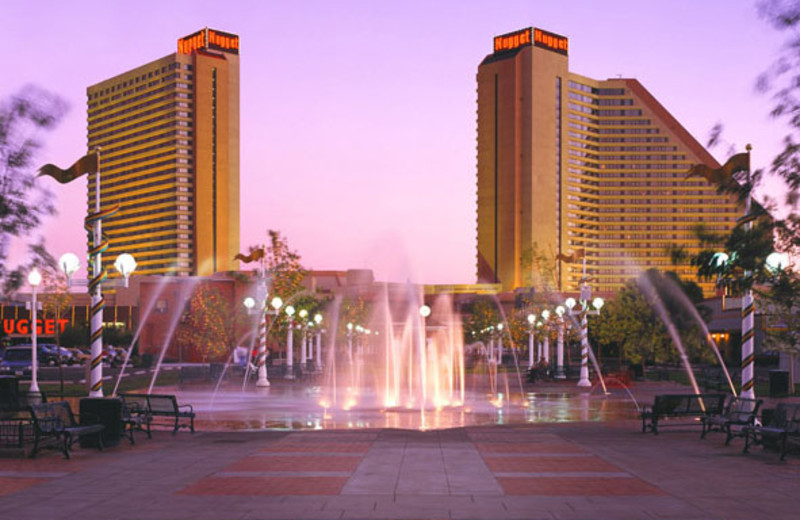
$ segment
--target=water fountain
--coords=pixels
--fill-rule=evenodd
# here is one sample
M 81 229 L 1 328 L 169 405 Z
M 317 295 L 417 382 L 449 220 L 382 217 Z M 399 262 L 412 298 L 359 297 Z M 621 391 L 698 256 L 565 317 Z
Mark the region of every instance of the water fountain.
M 297 380 L 272 378 L 272 387 L 262 388 L 220 379 L 207 389 L 154 388 L 170 339 L 179 321 L 181 308 L 169 318 L 167 339 L 161 351 L 148 392 L 177 393 L 181 401 L 192 403 L 205 429 L 325 428 L 386 427 L 421 429 L 444 428 L 478 424 L 502 424 L 546 421 L 589 420 L 636 416 L 629 401 L 603 395 L 578 397 L 581 392 L 571 384 L 545 393 L 528 393 L 523 383 L 515 346 L 507 344 L 505 351 L 513 353 L 516 370 L 500 370 L 489 352 L 471 368 L 466 367 L 461 316 L 455 311 L 452 295 L 443 295 L 431 300 L 431 308 L 425 307 L 418 286 L 383 285 L 374 295 L 371 317 L 349 331 L 346 339 L 334 332 L 346 328 L 340 323 L 341 298 L 327 305 L 325 321 L 327 328 L 323 373 L 309 373 Z M 195 286 L 189 283 L 181 292 L 185 301 Z M 254 329 L 246 332 L 251 341 L 256 341 Z M 229 356 L 223 374 L 232 360 Z

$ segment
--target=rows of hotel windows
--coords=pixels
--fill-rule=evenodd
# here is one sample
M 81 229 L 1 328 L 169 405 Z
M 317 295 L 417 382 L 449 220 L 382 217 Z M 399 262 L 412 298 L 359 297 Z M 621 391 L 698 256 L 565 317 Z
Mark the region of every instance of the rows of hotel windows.
M 174 224 L 176 220 L 180 221 L 181 220 L 190 221 L 189 216 L 184 214 L 174 215 L 175 214 L 155 218 L 147 219 L 135 222 L 135 225 L 141 228 L 152 225 L 166 222 L 170 222 Z M 110 235 L 116 235 L 116 232 L 111 233 L 117 229 L 130 229 L 134 224 L 127 223 L 129 224 L 119 225 L 121 224 L 114 225 L 111 223 L 106 227 L 104 221 L 104 231 L 108 231 Z
M 94 111 L 89 113 L 89 124 L 94 125 L 146 107 L 151 106 L 156 103 L 163 102 L 177 97 L 176 87 L 177 85 L 173 83 L 147 93 L 139 95 L 116 104 L 112 107 L 108 107 Z M 188 94 L 182 99 L 189 99 Z M 104 115 L 98 117 L 99 113 Z M 139 103 L 144 100 L 146 101 Z
M 157 204 L 171 203 L 176 204 L 192 204 L 193 198 L 188 196 L 175 194 L 176 191 L 174 187 L 148 192 L 139 192 L 130 196 L 114 198 L 106 198 L 103 203 L 108 205 L 121 204 L 123 212 L 133 205 L 126 203 L 137 201 L 141 201 L 144 199 L 152 199 L 145 203 L 151 206 Z
M 174 120 L 175 112 L 159 114 L 149 119 L 145 119 L 137 121 L 130 125 L 120 127 L 116 127 L 112 124 L 107 126 L 112 129 L 105 133 L 94 132 L 90 141 L 90 148 L 93 143 L 102 144 L 99 140 L 104 139 L 111 138 L 110 142 L 124 141 L 134 134 L 125 134 L 138 128 L 143 128 L 139 133 L 143 133 L 160 128 L 154 126 L 148 127 L 148 126 L 162 121 L 166 118 L 170 119 L 168 125 L 173 126 L 178 125 Z M 186 132 L 191 133 L 191 132 L 184 130 Z
M 593 87 L 571 80 L 567 83 L 569 88 L 601 96 L 621 96 L 625 94 L 625 88 L 599 88 Z
M 178 108 L 178 101 L 167 102 L 163 99 L 159 100 L 161 105 L 139 113 L 112 121 L 104 125 L 98 126 L 94 126 L 96 122 L 89 122 L 89 131 L 95 135 L 104 130 L 114 128 L 118 131 L 125 130 L 124 124 L 130 122 L 135 123 L 132 128 L 141 127 L 144 123 L 143 118 L 154 114 L 158 114 L 156 120 L 160 120 L 166 117 L 175 117 L 175 112 L 165 113 L 166 111 Z M 148 106 L 154 103 L 146 103 L 141 106 Z
M 649 171 L 627 172 L 612 172 L 600 171 L 596 172 L 588 170 L 571 167 L 567 169 L 568 173 L 593 177 L 596 178 L 617 178 L 640 179 L 669 178 L 676 179 L 674 186 L 685 186 L 683 182 L 676 181 L 685 175 L 688 169 L 688 165 L 683 165 L 672 166 L 673 172 L 657 172 Z M 586 167 L 597 169 L 597 166 L 587 162 L 570 160 L 569 162 Z M 570 181 L 579 181 L 575 178 L 570 178 Z M 624 185 L 630 185 L 629 181 Z M 663 184 L 653 184 L 656 185 L 665 185 Z M 603 185 L 607 185 L 604 181 Z
M 135 176 L 137 181 L 159 178 L 159 180 L 149 183 L 137 184 L 135 188 L 141 190 L 150 187 L 161 186 L 166 181 L 171 181 L 175 174 L 174 162 L 170 161 L 158 165 L 174 166 L 165 170 L 161 170 L 142 175 Z M 102 184 L 104 194 L 104 199 L 109 196 L 108 190 L 115 187 L 127 185 L 130 179 L 124 179 L 113 182 L 109 182 L 103 179 Z M 94 200 L 94 181 L 89 181 L 89 199 Z M 114 177 L 124 177 L 136 172 L 128 171 L 115 174 Z M 183 183 L 189 183 L 188 177 L 179 177 L 176 182 Z M 179 190 L 177 191 L 190 191 L 188 190 Z M 113 177 L 109 174 L 109 178 Z
M 120 154 L 114 155 L 114 152 L 121 150 L 126 150 L 156 141 L 162 141 L 156 146 L 160 147 L 173 145 L 186 147 L 190 145 L 189 139 L 178 135 L 178 130 L 175 129 L 167 130 L 133 142 L 125 143 L 115 146 L 111 146 L 103 148 L 104 156 L 107 160 L 116 160 L 130 156 L 154 148 L 140 148 L 134 152 L 130 152 L 127 154 Z M 175 137 L 175 139 L 168 139 L 171 137 Z M 174 124 L 169 125 L 174 127 Z
M 635 117 L 636 116 L 642 116 L 642 109 L 599 109 L 573 103 L 568 104 L 569 109 L 578 112 L 602 117 L 625 116 Z M 586 121 L 598 121 L 595 119 L 589 119 Z
M 149 161 L 164 157 L 175 156 L 178 154 L 180 149 L 175 149 L 171 148 L 163 152 L 150 154 L 146 157 L 139 157 L 135 160 L 123 162 L 108 166 L 107 169 L 116 171 L 127 168 L 129 166 L 140 164 L 145 161 Z M 173 159 L 172 164 L 176 163 L 187 165 L 193 164 L 191 158 L 176 158 L 178 159 Z M 144 154 L 146 151 L 163 149 L 164 148 L 159 146 L 140 151 Z M 131 173 L 133 169 L 127 171 L 124 173 Z M 109 174 L 109 178 L 113 178 L 113 176 Z
M 108 162 L 113 162 L 130 157 L 139 157 L 139 161 L 146 160 L 150 158 L 163 157 L 165 154 L 174 153 L 185 155 L 189 155 L 191 151 L 186 148 L 189 146 L 189 141 L 185 139 L 174 139 L 164 140 L 172 136 L 170 132 L 149 139 L 145 139 L 140 142 L 144 142 L 163 141 L 159 143 L 148 147 L 143 147 L 126 153 L 122 153 L 111 156 L 110 154 L 104 154 L 104 159 Z M 147 154 L 151 152 L 158 150 L 162 150 L 169 147 L 170 152 L 163 152 L 160 154 Z M 115 150 L 126 150 L 130 148 L 125 146 L 115 148 Z M 119 167 L 119 163 L 110 167 L 115 169 Z
M 111 226 L 120 221 L 128 221 L 150 215 L 154 215 L 168 213 L 173 214 L 177 211 L 183 211 L 188 212 L 191 208 L 187 205 L 178 205 L 172 204 L 157 208 L 143 209 L 139 211 L 133 211 L 112 215 L 103 220 L 110 226 Z M 159 204 L 173 202 L 168 200 L 166 201 L 158 201 Z
M 164 244 L 145 246 L 141 245 L 137 246 L 126 246 L 128 252 L 135 255 L 141 255 L 149 259 L 165 258 L 168 256 L 159 256 L 150 253 L 155 252 L 160 252 L 164 255 L 178 256 L 182 258 L 190 258 L 189 253 L 190 245 L 186 243 L 170 243 Z M 122 244 L 115 244 L 109 249 L 119 248 Z M 149 244 L 159 239 L 152 239 L 144 243 Z
M 104 89 L 100 89 L 87 95 L 88 100 L 97 99 L 123 89 L 148 80 L 172 70 L 177 70 L 182 66 L 178 62 L 163 66 L 159 69 L 155 69 L 129 80 L 122 81 L 122 82 L 111 86 Z M 184 70 L 190 71 L 192 70 L 192 66 L 188 64 L 183 65 Z
M 142 233 L 141 229 L 131 231 L 121 231 L 113 234 L 114 243 L 116 244 L 117 239 L 129 237 L 140 237 Z M 149 227 L 147 230 L 148 233 L 170 232 L 174 232 L 176 228 L 174 221 L 168 225 L 164 226 L 164 225 L 153 227 Z M 189 223 L 187 224 L 179 224 L 177 228 L 180 232 L 180 238 L 185 238 L 184 235 L 189 236 L 188 234 L 193 230 L 193 225 Z
M 594 128 L 573 121 L 569 121 L 567 126 L 588 133 L 611 134 L 629 135 L 646 134 L 657 134 L 661 132 L 656 128 Z M 580 136 L 586 140 L 597 140 L 600 142 L 630 142 L 625 138 L 615 141 L 602 141 L 602 138 L 596 138 L 592 135 Z M 662 141 L 668 141 L 665 137 Z
M 140 108 L 148 106 L 146 103 L 136 104 L 143 100 L 149 100 L 162 93 L 169 93 L 169 95 L 158 98 L 163 100 L 169 97 L 174 97 L 177 93 L 177 97 L 183 99 L 192 99 L 192 94 L 184 92 L 175 92 L 176 87 L 185 89 L 189 89 L 189 85 L 181 82 L 177 82 L 173 84 L 168 84 L 161 87 L 135 96 L 127 97 L 114 105 L 94 110 L 89 109 L 89 120 L 96 123 L 97 122 L 129 112 L 133 108 Z M 105 118 L 92 118 L 98 114 L 106 114 Z M 166 82 L 175 77 L 164 77 L 161 82 Z M 130 105 L 137 105 L 123 110 L 122 109 Z
M 122 135 L 122 133 L 116 130 L 107 134 L 104 141 L 95 134 L 88 147 L 93 148 L 99 146 L 104 147 L 127 141 L 163 130 L 174 129 L 176 125 L 175 121 L 170 120 L 158 125 L 145 128 L 144 124 L 135 125 L 135 128 L 141 128 L 143 129 Z M 193 132 L 181 129 L 175 129 L 173 133 L 177 136 L 182 137 L 191 137 Z M 173 118 L 175 114 L 166 114 L 168 115 L 155 118 L 151 121 L 158 121 L 165 117 Z M 137 144 L 138 142 L 126 145 Z
M 188 109 L 191 105 L 185 101 L 169 101 L 179 97 L 178 93 L 172 93 L 145 102 L 129 108 L 112 113 L 104 111 L 99 112 L 106 115 L 92 119 L 91 116 L 88 124 L 90 131 L 95 132 L 118 126 L 129 121 L 140 121 L 142 117 L 165 110 L 177 107 Z M 142 109 L 154 105 L 161 105 L 148 111 L 138 112 Z M 137 112 L 135 115 L 126 117 L 119 117 L 133 112 Z M 113 119 L 113 121 L 104 125 L 99 125 L 100 123 Z M 165 117 L 162 113 L 161 117 Z

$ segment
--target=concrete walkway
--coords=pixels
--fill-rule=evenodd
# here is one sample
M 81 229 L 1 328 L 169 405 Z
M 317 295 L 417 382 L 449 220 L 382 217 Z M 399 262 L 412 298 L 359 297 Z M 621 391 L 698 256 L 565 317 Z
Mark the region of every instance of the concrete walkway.
M 665 430 L 661 435 L 643 434 L 635 421 L 479 427 L 425 432 L 388 429 L 284 432 L 156 433 L 151 441 L 140 435 L 136 445 L 123 444 L 103 451 L 76 449 L 73 460 L 65 460 L 56 452 L 46 452 L 36 459 L 0 459 L 0 518 L 15 519 L 326 519 L 427 519 L 450 518 L 477 519 L 792 519 L 800 517 L 800 458 L 794 453 L 782 464 L 775 453 L 756 448 L 748 455 L 742 454 L 740 438 L 727 447 L 719 433 L 700 441 L 698 428 Z

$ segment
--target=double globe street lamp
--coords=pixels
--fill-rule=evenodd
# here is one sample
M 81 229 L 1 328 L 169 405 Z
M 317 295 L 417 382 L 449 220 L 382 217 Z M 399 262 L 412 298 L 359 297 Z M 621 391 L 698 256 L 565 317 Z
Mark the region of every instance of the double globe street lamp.
M 103 346 L 102 336 L 103 324 L 103 309 L 105 305 L 105 301 L 102 295 L 102 283 L 117 287 L 128 287 L 129 278 L 136 268 L 137 264 L 133 256 L 127 253 L 120 254 L 114 262 L 114 266 L 121 276 L 123 280 L 106 280 L 106 274 L 99 262 L 99 253 L 96 257 L 97 259 L 93 264 L 94 277 L 90 280 L 73 280 L 72 277 L 81 265 L 78 258 L 74 253 L 65 253 L 60 258 L 58 263 L 60 268 L 67 278 L 68 288 L 74 285 L 87 286 L 92 298 L 90 380 L 90 389 L 89 396 L 94 397 L 102 397 L 102 368 Z
M 589 349 L 588 332 L 588 315 L 599 315 L 600 311 L 604 304 L 604 300 L 599 297 L 594 298 L 591 303 L 593 310 L 589 309 L 589 300 L 590 294 L 586 294 L 586 299 L 582 293 L 579 309 L 574 309 L 577 303 L 575 299 L 571 297 L 564 301 L 570 316 L 580 316 L 581 324 L 581 361 L 580 376 L 578 384 L 579 387 L 590 387 L 591 383 L 589 379 L 588 364 Z
M 755 304 L 752 285 L 755 281 L 752 271 L 745 270 L 741 279 L 744 291 L 741 306 L 742 353 L 741 358 L 741 397 L 755 399 L 754 383 L 755 355 Z M 726 252 L 718 252 L 712 256 L 710 262 L 712 267 L 718 274 L 718 286 L 723 279 L 731 280 L 735 277 L 731 275 L 736 261 L 735 253 L 729 256 Z M 779 274 L 784 269 L 789 266 L 789 258 L 786 253 L 772 252 L 766 257 L 764 264 L 769 274 L 774 276 Z
M 247 309 L 249 314 L 255 313 L 256 304 L 258 303 L 259 319 L 258 328 L 258 337 L 259 345 L 258 356 L 256 363 L 258 374 L 256 385 L 258 387 L 269 387 L 270 383 L 268 377 L 266 361 L 267 357 L 267 351 L 266 347 L 267 339 L 266 314 L 277 315 L 283 303 L 282 299 L 276 295 L 269 303 L 273 310 L 271 312 L 266 304 L 268 296 L 265 291 L 260 291 L 258 302 L 253 297 L 245 297 L 243 304 Z M 248 351 L 248 363 L 252 354 Z

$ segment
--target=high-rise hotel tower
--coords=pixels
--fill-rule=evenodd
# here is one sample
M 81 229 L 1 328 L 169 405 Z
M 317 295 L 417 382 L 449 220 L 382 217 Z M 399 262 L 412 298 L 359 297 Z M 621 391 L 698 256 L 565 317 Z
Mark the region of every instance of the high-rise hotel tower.
M 103 230 L 110 240 L 110 246 L 103 259 L 106 269 L 121 252 L 133 253 L 138 263 L 137 274 L 205 275 L 238 268 L 234 258 L 239 249 L 239 36 L 207 28 L 179 40 L 176 52 L 94 85 L 88 88 L 88 148 L 100 150 L 100 190 L 102 211 L 119 204 L 119 212 L 103 220 Z M 90 174 L 88 184 L 90 212 L 95 210 L 95 178 Z
M 700 162 L 716 168 L 720 165 L 636 79 L 594 80 L 568 71 L 568 39 L 533 27 L 494 38 L 494 50 L 478 67 L 477 281 L 500 284 L 505 291 L 534 284 L 543 257 L 551 267 L 553 288 L 563 291 L 577 291 L 582 277 L 582 252 L 594 290 L 614 292 L 643 270 L 653 267 L 676 270 L 682 277 L 694 279 L 694 271 L 688 266 L 672 266 L 667 247 L 680 244 L 690 251 L 699 247 L 692 228 L 699 223 L 719 233 L 730 229 L 742 212 L 733 198 L 722 196 L 704 178 L 686 178 L 689 167 Z M 572 259 L 556 260 L 559 255 Z

